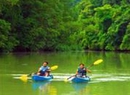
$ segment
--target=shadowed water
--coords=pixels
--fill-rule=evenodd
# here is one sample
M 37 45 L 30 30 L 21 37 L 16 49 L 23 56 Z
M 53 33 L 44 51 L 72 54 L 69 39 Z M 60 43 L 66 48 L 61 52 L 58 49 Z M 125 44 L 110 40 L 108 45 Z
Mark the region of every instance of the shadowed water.
M 130 64 L 130 58 L 129 60 L 130 54 L 128 53 L 108 52 L 60 52 L 56 53 L 55 52 L 51 53 L 25 53 L 5 54 L 1 54 L 0 57 L 0 95 L 52 95 L 125 95 L 130 95 L 130 90 L 129 92 L 130 86 L 130 68 L 129 70 Z M 53 76 L 54 74 L 54 78 L 52 81 L 48 82 L 35 82 L 31 80 L 31 77 L 29 77 L 27 82 L 24 82 L 19 79 L 21 75 L 25 74 L 29 74 L 33 72 L 36 72 L 39 67 L 42 63 L 44 61 L 48 61 L 50 66 L 58 65 L 60 67 L 52 72 Z M 88 74 L 89 77 L 90 75 L 91 81 L 87 83 L 79 83 L 65 82 L 65 79 L 73 75 L 74 75 L 79 63 L 82 62 L 87 66 L 91 65 L 93 62 L 97 60 L 98 59 L 104 59 L 103 63 L 100 64 L 96 66 L 89 68 L 89 69 L 93 72 Z

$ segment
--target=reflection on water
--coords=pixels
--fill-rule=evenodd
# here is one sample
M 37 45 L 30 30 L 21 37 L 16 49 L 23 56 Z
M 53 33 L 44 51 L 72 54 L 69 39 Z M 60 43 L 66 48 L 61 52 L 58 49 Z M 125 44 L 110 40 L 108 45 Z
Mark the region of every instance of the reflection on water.
M 89 88 L 87 88 L 88 83 L 67 83 L 67 84 L 63 82 L 62 83 L 63 85 L 59 87 L 61 88 L 59 89 L 63 89 L 65 90 L 69 88 L 63 86 L 66 85 L 67 86 L 68 84 L 70 89 L 70 87 L 73 88 L 70 92 L 69 89 L 67 92 L 63 91 L 61 92 L 64 93 L 65 94 L 59 94 L 57 93 L 61 91 L 58 91 L 56 90 L 60 88 L 56 87 L 58 88 L 56 88 L 53 83 L 55 82 L 53 81 L 50 82 L 33 82 L 32 85 L 32 89 L 35 90 L 39 90 L 39 95 L 84 95 L 88 93 L 89 93 Z M 56 82 L 58 86 L 58 83 L 61 84 L 61 83 L 57 82 Z
M 50 84 L 50 81 L 47 81 L 43 82 L 33 82 L 32 85 L 33 90 L 35 90 L 45 88 Z
M 52 86 L 50 81 L 46 81 L 44 82 L 33 82 L 32 85 L 33 90 L 39 90 L 40 95 L 57 95 L 57 89 L 53 86 Z
M 0 57 L 0 95 L 124 95 L 124 91 L 126 95 L 130 95 L 130 90 L 129 92 L 130 86 L 130 53 L 109 52 L 52 52 L 50 53 L 27 53 L 21 54 L 23 53 L 11 54 L 1 54 Z M 37 71 L 37 70 L 41 65 L 43 61 L 49 61 L 49 66 L 57 65 L 60 67 L 56 70 L 52 71 L 53 76 L 54 74 L 54 79 L 50 82 L 40 83 L 36 83 L 31 81 L 31 78 L 28 79 L 27 83 L 23 83 L 19 78 L 22 74 L 28 74 Z M 74 75 L 78 65 L 80 62 L 85 63 L 86 66 L 88 66 L 98 59 L 100 59 L 100 58 L 104 60 L 102 64 L 95 66 L 93 66 L 89 69 L 93 72 L 92 73 L 87 75 L 91 77 L 91 81 L 86 84 L 74 84 L 69 82 L 65 83 L 64 79 Z M 123 92 L 122 90 L 118 89 L 123 89 Z M 118 92 L 120 93 L 115 93 Z
M 99 83 L 97 84 L 101 83 L 101 84 L 105 82 L 106 83 L 113 82 L 115 81 L 117 83 L 121 81 L 122 83 L 122 81 L 126 82 L 126 81 L 130 82 L 130 75 L 128 74 L 124 74 L 120 73 L 116 74 L 112 73 L 114 74 L 106 74 L 108 73 L 100 74 L 93 74 L 89 77 L 91 77 L 91 81 L 87 83 L 69 83 L 71 82 L 66 83 L 62 80 L 66 77 L 68 77 L 73 74 L 68 75 L 70 74 L 59 73 L 55 73 L 57 74 L 54 74 L 56 78 L 54 81 L 48 82 L 33 82 L 32 85 L 33 90 L 39 90 L 40 95 L 90 95 L 92 87 L 91 87 L 92 85 L 91 84 L 97 85 L 95 84 Z M 67 92 L 63 90 L 67 89 L 68 90 Z M 62 91 L 62 94 L 58 94 L 59 92 L 61 93 Z M 59 91 L 60 89 L 61 91 L 61 92 Z M 108 83 L 107 85 L 109 86 Z
M 88 84 L 89 83 L 72 83 L 72 87 L 73 86 L 75 90 L 79 91 L 85 88 Z
M 77 94 L 75 95 L 82 95 L 90 93 L 89 92 L 89 88 L 87 87 L 88 83 L 72 83 L 72 86 Z
M 87 83 L 72 83 L 68 82 L 66 83 L 64 82 L 64 78 L 66 78 L 72 75 L 73 74 L 61 73 L 54 73 L 53 72 L 55 79 L 49 82 L 35 82 L 31 81 L 31 79 L 25 84 L 19 84 L 21 83 L 21 80 L 19 80 L 18 76 L 20 76 L 23 74 L 11 74 L 12 77 L 16 77 L 18 78 L 13 78 L 12 80 L 12 84 L 11 84 L 8 80 L 8 84 L 4 83 L 2 84 L 10 87 L 11 89 L 11 85 L 13 84 L 14 88 L 16 86 L 20 88 L 18 89 L 22 89 L 22 86 L 24 86 L 24 90 L 25 89 L 29 90 L 29 93 L 33 92 L 34 90 L 35 94 L 30 94 L 33 95 L 95 95 L 95 93 L 99 93 L 99 94 L 96 95 L 104 95 L 100 93 L 106 93 L 102 89 L 106 90 L 110 93 L 109 91 L 114 91 L 111 89 L 116 89 L 114 90 L 118 91 L 118 89 L 125 87 L 125 91 L 127 91 L 127 89 L 130 89 L 130 86 L 127 84 L 130 84 L 130 74 L 120 73 L 109 73 L 99 74 L 101 73 L 96 74 L 92 74 L 90 75 L 91 81 Z M 5 94 L 0 94 L 1 95 L 14 95 L 12 94 Z M 13 83 L 14 81 L 17 85 L 14 85 Z M 118 86 L 121 84 L 123 86 Z M 3 76 L 6 78 L 6 75 Z M 4 90 L 7 88 L 3 88 Z M 124 94 L 120 94 L 118 95 L 122 95 Z M 9 77 L 8 73 L 7 76 Z M 31 88 L 31 90 L 28 89 Z M 125 94 L 128 95 L 130 94 Z M 20 83 L 18 83 L 19 81 Z M 20 95 L 22 95 L 21 93 Z M 112 93 L 111 95 L 113 95 Z M 29 85 L 30 84 L 32 85 Z M 91 94 L 92 93 L 94 94 Z

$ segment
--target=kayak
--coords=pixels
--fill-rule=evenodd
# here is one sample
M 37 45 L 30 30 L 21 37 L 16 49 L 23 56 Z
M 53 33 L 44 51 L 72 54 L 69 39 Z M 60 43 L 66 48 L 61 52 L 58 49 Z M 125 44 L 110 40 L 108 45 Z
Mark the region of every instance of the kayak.
M 88 82 L 90 81 L 90 78 L 88 77 L 74 77 L 71 81 L 75 83 L 79 83 Z
M 53 76 L 52 75 L 46 76 L 33 75 L 32 76 L 32 80 L 35 81 L 49 81 L 53 79 Z

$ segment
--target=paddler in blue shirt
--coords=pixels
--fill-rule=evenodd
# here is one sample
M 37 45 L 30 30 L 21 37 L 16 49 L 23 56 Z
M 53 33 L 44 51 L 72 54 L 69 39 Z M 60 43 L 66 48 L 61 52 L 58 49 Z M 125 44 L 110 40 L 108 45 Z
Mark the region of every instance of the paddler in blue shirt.
M 83 63 L 80 63 L 80 64 L 76 72 L 76 76 L 79 77 L 88 77 L 86 76 L 87 72 L 91 73 L 91 71 L 85 67 Z
M 43 64 L 38 70 L 38 71 L 37 75 L 44 76 L 49 76 L 50 72 L 51 71 L 49 65 L 48 67 L 48 62 L 44 61 L 46 62 L 43 62 Z

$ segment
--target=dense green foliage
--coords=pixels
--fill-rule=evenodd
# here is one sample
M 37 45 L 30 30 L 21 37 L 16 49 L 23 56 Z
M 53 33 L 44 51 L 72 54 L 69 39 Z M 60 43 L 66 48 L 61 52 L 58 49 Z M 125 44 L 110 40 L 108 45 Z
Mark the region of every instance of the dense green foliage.
M 74 50 L 81 49 L 102 50 L 130 50 L 130 43 L 129 45 L 130 37 L 130 0 L 0 0 L 0 51 L 27 51 L 50 50 Z
M 84 49 L 101 50 L 130 50 L 130 45 L 129 43 L 130 39 L 129 35 L 130 31 L 130 2 L 126 0 L 88 0 L 84 0 L 79 4 L 78 5 L 78 9 L 80 9 L 79 13 L 78 22 L 81 23 L 82 28 L 78 34 L 81 38 L 80 39 L 81 44 Z

